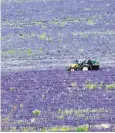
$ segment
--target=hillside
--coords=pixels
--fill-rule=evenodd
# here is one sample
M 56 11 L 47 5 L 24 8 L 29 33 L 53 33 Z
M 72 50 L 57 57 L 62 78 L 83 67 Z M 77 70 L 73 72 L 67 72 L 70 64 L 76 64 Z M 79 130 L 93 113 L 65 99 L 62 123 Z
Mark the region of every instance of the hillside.
M 10 70 L 29 69 L 33 69 L 60 68 L 64 68 L 72 62 L 77 59 L 94 59 L 98 60 L 101 64 L 101 66 L 111 66 L 115 64 L 115 11 L 115 1 L 113 0 L 67 0 L 19 0 L 2 0 L 2 37 L 1 35 L 2 42 L 2 53 L 1 51 L 2 59 L 2 70 Z

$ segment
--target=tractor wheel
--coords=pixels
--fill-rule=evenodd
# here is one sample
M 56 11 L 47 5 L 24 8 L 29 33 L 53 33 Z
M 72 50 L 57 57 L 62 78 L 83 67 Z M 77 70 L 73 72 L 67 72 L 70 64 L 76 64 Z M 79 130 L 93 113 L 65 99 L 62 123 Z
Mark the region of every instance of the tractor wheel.
M 68 70 L 69 71 L 74 71 L 74 68 L 69 67 Z
M 69 68 L 68 71 L 75 71 L 75 69 L 73 68 Z
M 71 71 L 75 71 L 75 69 L 71 69 Z
M 88 66 L 83 66 L 82 69 L 84 71 L 88 71 Z

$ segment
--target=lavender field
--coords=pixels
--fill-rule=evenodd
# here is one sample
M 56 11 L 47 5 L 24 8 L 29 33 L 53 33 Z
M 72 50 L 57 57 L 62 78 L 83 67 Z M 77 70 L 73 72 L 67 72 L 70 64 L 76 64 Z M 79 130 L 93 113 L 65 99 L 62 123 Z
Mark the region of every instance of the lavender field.
M 83 131 L 115 131 L 115 81 L 115 70 L 111 68 L 103 68 L 102 70 L 96 71 L 83 72 L 81 71 L 68 73 L 67 71 L 57 69 L 53 70 L 32 71 L 18 72 L 2 74 L 2 130 L 5 131 Z
M 2 23 L 1 38 L 2 42 L 1 53 L 2 60 L 1 71 L 2 69 L 1 78 L 1 131 L 21 131 L 25 132 L 42 131 L 40 132 L 49 131 L 75 131 L 79 132 L 84 131 L 115 131 L 115 56 L 115 0 L 38 0 L 4 0 L 1 2 L 2 8 Z M 69 72 L 67 70 L 68 66 L 76 59 L 90 59 L 99 60 L 101 68 L 97 71 L 89 71 L 85 72 L 81 71 Z

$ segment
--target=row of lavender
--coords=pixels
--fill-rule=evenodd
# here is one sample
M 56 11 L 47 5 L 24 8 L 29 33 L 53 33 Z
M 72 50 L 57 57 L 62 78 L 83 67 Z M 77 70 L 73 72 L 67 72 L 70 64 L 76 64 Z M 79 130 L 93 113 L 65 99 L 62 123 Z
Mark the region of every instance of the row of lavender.
M 61 70 L 57 70 L 31 71 L 20 72 L 8 73 L 2 73 L 2 88 L 1 92 L 2 104 L 2 131 L 60 131 L 58 130 L 65 131 L 115 131 L 115 111 L 114 113 L 115 107 L 115 70 L 111 68 L 105 69 L 97 71 L 82 72 L 82 71 L 68 73 L 67 71 Z

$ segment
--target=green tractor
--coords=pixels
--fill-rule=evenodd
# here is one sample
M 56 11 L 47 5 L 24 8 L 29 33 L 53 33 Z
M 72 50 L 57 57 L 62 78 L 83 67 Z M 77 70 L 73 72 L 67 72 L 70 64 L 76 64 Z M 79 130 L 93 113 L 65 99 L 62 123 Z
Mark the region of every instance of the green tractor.
M 97 61 L 93 60 L 88 60 L 80 61 L 76 60 L 76 63 L 75 63 L 71 65 L 70 66 L 68 69 L 68 71 L 83 70 L 83 71 L 94 70 L 98 70 L 99 68 L 99 63 Z

